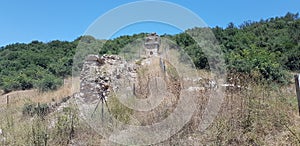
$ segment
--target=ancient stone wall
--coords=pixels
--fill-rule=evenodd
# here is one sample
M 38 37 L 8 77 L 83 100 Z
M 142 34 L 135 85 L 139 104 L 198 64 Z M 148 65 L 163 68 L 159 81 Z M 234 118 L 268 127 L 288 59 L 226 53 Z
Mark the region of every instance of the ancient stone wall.
M 145 39 L 145 43 L 144 45 L 146 49 L 146 55 L 151 55 L 149 56 L 156 55 L 157 55 L 159 50 L 161 41 L 159 36 L 155 33 L 150 33 Z
M 98 102 L 100 98 L 108 98 L 110 93 L 113 91 L 117 92 L 120 87 L 121 89 L 121 83 L 128 82 L 128 81 L 134 83 L 136 79 L 136 68 L 135 64 L 131 64 L 122 59 L 116 55 L 104 55 L 100 57 L 97 55 L 88 55 L 85 60 L 82 70 L 80 78 L 81 82 L 80 83 L 80 98 L 82 98 L 85 103 L 93 103 Z

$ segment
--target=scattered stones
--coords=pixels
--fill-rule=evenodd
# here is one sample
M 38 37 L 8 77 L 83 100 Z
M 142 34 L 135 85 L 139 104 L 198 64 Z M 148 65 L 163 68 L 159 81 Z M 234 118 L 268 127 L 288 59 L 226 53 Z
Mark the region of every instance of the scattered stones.
M 203 87 L 189 87 L 187 90 L 191 92 L 198 91 L 204 91 L 206 89 Z

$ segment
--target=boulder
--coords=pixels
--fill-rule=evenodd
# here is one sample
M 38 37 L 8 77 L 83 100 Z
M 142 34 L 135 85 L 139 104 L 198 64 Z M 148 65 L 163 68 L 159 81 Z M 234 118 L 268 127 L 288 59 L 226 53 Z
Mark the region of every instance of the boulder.
M 88 61 L 98 61 L 99 57 L 98 55 L 88 55 L 85 60 Z

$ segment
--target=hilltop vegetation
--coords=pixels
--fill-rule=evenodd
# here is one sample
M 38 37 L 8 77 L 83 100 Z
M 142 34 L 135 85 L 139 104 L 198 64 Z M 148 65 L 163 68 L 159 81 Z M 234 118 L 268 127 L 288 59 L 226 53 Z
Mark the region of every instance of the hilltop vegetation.
M 22 44 L 18 43 L 6 46 L 0 50 L 0 87 L 4 89 L 5 93 L 14 90 L 22 90 L 34 88 L 38 88 L 43 91 L 51 90 L 55 89 L 63 83 L 61 79 L 71 74 L 72 59 L 75 49 L 77 45 L 76 41 L 72 42 L 54 41 L 47 43 L 37 41 L 33 41 L 28 44 Z
M 272 83 L 286 84 L 290 80 L 288 71 L 300 71 L 300 20 L 297 14 L 288 13 L 283 17 L 279 17 L 262 20 L 258 22 L 252 22 L 248 21 L 237 27 L 232 22 L 225 28 L 217 27 L 211 28 L 225 55 L 228 70 L 247 74 L 258 81 L 263 80 Z M 13 90 L 22 90 L 34 88 L 38 88 L 42 91 L 57 89 L 62 83 L 62 79 L 71 75 L 72 71 L 73 59 L 79 41 L 86 43 L 88 47 L 92 46 L 99 50 L 99 54 L 118 54 L 125 45 L 137 39 L 141 39 L 145 37 L 146 33 L 143 33 L 131 36 L 122 36 L 115 39 L 106 41 L 102 48 L 97 48 L 97 44 L 103 42 L 103 40 L 97 40 L 93 37 L 87 36 L 80 37 L 72 42 L 62 41 L 53 41 L 46 43 L 34 41 L 28 44 L 18 43 L 5 46 L 0 49 L 0 86 L 5 92 L 9 92 Z M 176 35 L 164 35 L 160 37 L 167 37 L 175 42 L 189 54 L 195 63 L 196 67 L 200 69 L 210 69 L 205 55 L 195 43 L 195 42 L 186 32 L 202 32 L 205 28 L 194 28 Z
M 280 83 L 287 83 L 289 78 L 287 71 L 300 71 L 300 20 L 297 14 L 288 13 L 283 17 L 279 17 L 262 20 L 258 22 L 252 22 L 248 21 L 238 27 L 231 23 L 229 23 L 228 27 L 224 29 L 219 27 L 212 28 L 216 38 L 219 42 L 225 56 L 227 67 L 229 71 L 235 71 L 248 74 L 257 79 Z M 210 68 L 204 55 L 190 36 L 185 33 L 175 35 L 175 40 L 181 47 L 185 49 L 192 58 L 197 68 Z M 201 34 L 202 28 L 195 28 L 185 31 L 188 32 L 200 32 L 197 34 Z

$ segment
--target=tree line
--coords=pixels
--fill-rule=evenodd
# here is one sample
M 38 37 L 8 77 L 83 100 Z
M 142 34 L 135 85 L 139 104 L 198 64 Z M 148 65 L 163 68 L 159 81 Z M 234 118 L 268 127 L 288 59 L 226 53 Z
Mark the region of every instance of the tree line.
M 210 28 L 219 44 L 225 56 L 228 72 L 234 71 L 247 74 L 259 81 L 263 80 L 271 83 L 286 84 L 290 81 L 290 72 L 300 71 L 300 23 L 299 14 L 288 13 L 284 16 L 257 21 L 247 21 L 239 26 L 229 23 L 226 28 L 218 27 Z M 82 42 L 88 47 L 94 47 L 99 50 L 99 54 L 118 54 L 124 46 L 138 39 L 143 39 L 147 33 L 141 33 L 130 36 L 126 35 L 110 40 L 105 41 L 101 48 L 97 48 L 99 43 L 103 43 L 103 40 L 98 40 L 90 36 L 82 36 L 70 42 L 57 40 L 48 42 L 33 41 L 27 44 L 23 43 L 17 43 L 5 46 L 0 48 L 0 88 L 6 92 L 36 88 L 42 91 L 54 90 L 63 84 L 62 80 L 72 74 L 73 58 L 79 43 Z M 196 67 L 200 69 L 209 69 L 209 65 L 206 57 L 202 49 L 191 37 L 188 33 L 203 34 L 208 28 L 191 28 L 182 33 L 174 35 L 163 35 L 160 37 L 166 37 L 172 40 L 188 54 L 194 62 Z

